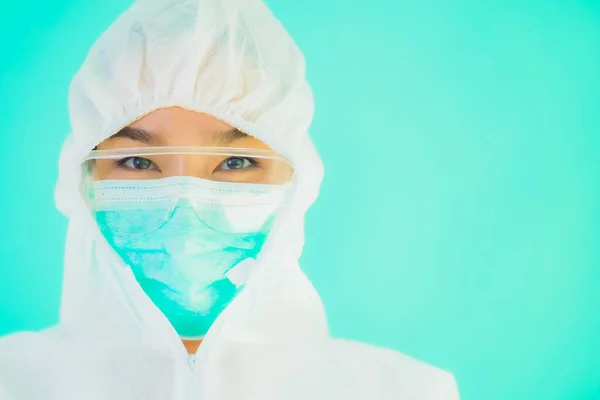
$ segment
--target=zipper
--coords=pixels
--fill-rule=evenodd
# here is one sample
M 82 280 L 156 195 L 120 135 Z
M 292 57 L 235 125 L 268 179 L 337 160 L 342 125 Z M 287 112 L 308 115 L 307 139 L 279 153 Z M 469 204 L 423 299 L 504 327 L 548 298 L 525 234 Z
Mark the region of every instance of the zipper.
M 195 369 L 196 361 L 196 354 L 192 353 L 193 354 L 189 354 L 188 361 L 189 368 L 193 371 Z
M 190 371 L 188 371 L 189 375 L 189 377 L 187 399 L 193 399 L 195 376 L 196 358 L 196 354 L 193 353 L 188 355 L 188 364 Z
M 189 354 L 187 357 L 186 367 L 182 366 L 179 376 L 179 391 L 177 389 L 178 395 L 174 397 L 178 400 L 189 400 L 193 399 L 195 377 L 196 373 L 195 369 L 196 367 L 196 354 Z

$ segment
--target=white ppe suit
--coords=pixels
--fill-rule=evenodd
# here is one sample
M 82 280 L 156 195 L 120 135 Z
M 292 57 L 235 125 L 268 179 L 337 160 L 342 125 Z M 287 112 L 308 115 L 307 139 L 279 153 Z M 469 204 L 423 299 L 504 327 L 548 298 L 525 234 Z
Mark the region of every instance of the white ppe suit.
M 69 219 L 66 247 L 63 294 L 59 325 L 44 331 L 17 333 L 0 340 L 0 400 L 128 399 L 277 400 L 338 399 L 454 400 L 459 397 L 451 374 L 396 352 L 329 337 L 322 301 L 297 264 L 303 245 L 303 221 L 306 210 L 317 197 L 323 167 L 307 133 L 313 112 L 312 93 L 305 79 L 304 58 L 286 31 L 260 0 L 141 0 L 133 4 L 96 42 L 71 84 L 69 102 L 72 130 L 61 151 L 56 197 L 57 206 Z M 295 170 L 293 191 L 260 254 L 244 276 L 245 288 L 215 321 L 195 356 L 188 355 L 173 327 L 142 290 L 129 269 L 104 240 L 82 196 L 81 159 L 100 142 L 127 125 L 156 109 L 174 106 L 205 113 L 258 138 L 289 159 Z

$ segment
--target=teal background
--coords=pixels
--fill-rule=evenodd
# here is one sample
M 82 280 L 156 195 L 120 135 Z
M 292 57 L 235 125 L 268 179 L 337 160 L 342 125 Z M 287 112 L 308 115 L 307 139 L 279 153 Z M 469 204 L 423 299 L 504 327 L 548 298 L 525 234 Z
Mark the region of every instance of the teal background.
M 312 134 L 327 167 L 320 199 L 309 212 L 303 267 L 324 299 L 334 335 L 390 347 L 455 373 L 463 399 L 582 399 L 600 399 L 600 4 L 597 0 L 548 1 L 412 1 L 269 0 L 269 4 L 301 46 L 308 60 L 308 75 L 315 92 L 317 108 Z M 69 81 L 94 40 L 129 2 L 122 0 L 83 1 L 67 0 L 4 3 L 0 15 L 0 163 L 0 238 L 0 335 L 24 329 L 40 329 L 57 322 L 66 221 L 54 209 L 52 194 L 60 145 L 69 129 L 66 98 Z

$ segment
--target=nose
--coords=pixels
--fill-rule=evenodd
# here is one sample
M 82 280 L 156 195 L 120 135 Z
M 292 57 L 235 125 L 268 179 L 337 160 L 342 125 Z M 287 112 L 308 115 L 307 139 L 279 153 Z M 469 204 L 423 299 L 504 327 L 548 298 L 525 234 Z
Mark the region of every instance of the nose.
M 192 155 L 179 154 L 175 155 L 172 155 L 171 159 L 166 168 L 163 172 L 165 176 L 188 176 L 206 179 L 211 179 L 212 173 L 216 166 L 212 166 L 216 161 L 215 156 L 205 155 L 198 155 L 200 154 Z

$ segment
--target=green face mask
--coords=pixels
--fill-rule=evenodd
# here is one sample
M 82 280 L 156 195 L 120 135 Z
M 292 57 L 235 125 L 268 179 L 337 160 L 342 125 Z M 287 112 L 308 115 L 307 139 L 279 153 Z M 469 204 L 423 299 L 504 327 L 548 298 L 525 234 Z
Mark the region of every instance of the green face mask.
M 148 180 L 138 181 L 110 181 L 94 182 L 91 187 L 92 195 L 100 193 L 102 198 L 93 208 L 96 220 L 103 234 L 111 246 L 131 269 L 143 290 L 168 319 L 180 336 L 187 338 L 202 338 L 219 315 L 241 290 L 227 278 L 227 272 L 245 259 L 256 258 L 266 240 L 274 218 L 274 212 L 281 201 L 283 188 L 279 186 L 236 184 L 228 183 L 230 194 L 245 191 L 239 195 L 260 192 L 262 197 L 260 206 L 246 205 L 241 213 L 239 204 L 232 212 L 231 205 L 219 201 L 221 191 L 203 191 L 203 180 L 198 178 L 178 177 L 157 180 L 151 185 Z M 137 201 L 123 202 L 122 190 L 135 190 Z M 174 179 L 178 184 L 179 193 L 183 188 L 187 196 L 171 193 Z M 267 197 L 272 200 L 270 204 L 263 202 Z M 140 204 L 140 196 L 148 200 Z M 157 202 L 158 198 L 169 201 Z

